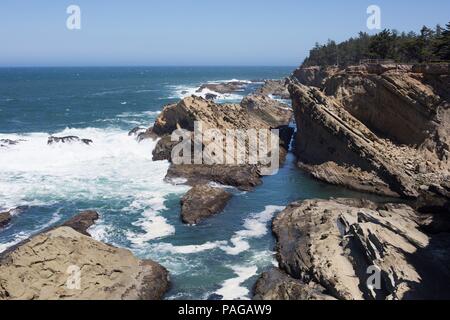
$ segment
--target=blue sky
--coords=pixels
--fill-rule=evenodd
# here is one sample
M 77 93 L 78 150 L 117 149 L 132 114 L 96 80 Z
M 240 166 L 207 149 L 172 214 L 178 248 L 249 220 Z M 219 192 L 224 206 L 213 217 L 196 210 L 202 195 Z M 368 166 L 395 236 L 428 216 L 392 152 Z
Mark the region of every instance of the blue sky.
M 315 42 L 324 42 L 328 39 L 344 40 L 361 30 L 366 32 L 367 7 L 374 3 L 382 8 L 382 28 L 418 31 L 422 25 L 446 24 L 450 19 L 450 0 L 409 1 L 405 0 L 356 0 L 334 1 L 330 0 L 314 1 L 288 0 L 127 0 L 0 0 L 0 66 L 72 66 L 111 65 L 299 65 Z M 79 5 L 82 11 L 82 30 L 70 31 L 66 28 L 66 8 L 72 4 Z

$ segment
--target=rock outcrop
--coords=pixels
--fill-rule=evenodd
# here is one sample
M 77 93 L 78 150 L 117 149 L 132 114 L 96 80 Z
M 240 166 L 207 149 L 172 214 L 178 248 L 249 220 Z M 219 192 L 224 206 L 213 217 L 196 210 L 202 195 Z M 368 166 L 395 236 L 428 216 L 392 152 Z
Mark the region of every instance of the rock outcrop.
M 139 260 L 128 250 L 116 248 L 94 240 L 78 231 L 86 233 L 87 229 L 97 217 L 94 211 L 85 212 L 69 221 L 62 226 L 45 231 L 9 250 L 0 256 L 0 300 L 57 300 L 61 299 L 76 300 L 134 300 L 138 299 L 147 300 L 161 299 L 169 287 L 168 272 L 161 266 L 151 260 Z
M 293 301 L 297 300 L 301 301 L 310 300 L 336 300 L 335 298 L 324 293 L 327 290 L 318 284 L 312 282 L 308 284 L 293 278 L 277 268 L 273 268 L 267 272 L 263 273 L 257 282 L 254 289 L 254 295 L 253 300 L 277 301 L 277 300 L 284 301 Z
M 257 89 L 255 93 L 257 95 L 262 95 L 268 97 L 273 96 L 282 99 L 290 99 L 290 94 L 287 86 L 286 79 L 282 79 L 280 80 L 268 80 L 264 81 L 264 84 L 260 87 L 262 88 Z
M 285 108 L 279 108 L 278 102 L 274 100 L 268 101 L 269 98 L 262 97 L 251 106 L 246 104 L 229 104 L 221 105 L 199 97 L 194 96 L 183 99 L 177 104 L 166 106 L 153 127 L 153 132 L 161 138 L 158 142 L 153 154 L 153 160 L 167 160 L 172 161 L 171 157 L 174 146 L 178 144 L 171 141 L 170 135 L 177 129 L 183 129 L 191 133 L 191 145 L 194 145 L 194 136 L 195 122 L 202 122 L 203 131 L 210 129 L 219 130 L 224 137 L 228 130 L 248 130 L 253 129 L 257 130 L 264 129 L 269 130 L 280 124 L 288 124 L 293 113 Z M 172 164 L 167 175 L 168 180 L 175 178 L 186 178 L 191 185 L 211 181 L 233 186 L 243 190 L 248 190 L 261 183 L 261 168 L 259 164 L 249 165 L 242 165 L 237 159 L 238 153 L 227 153 L 227 143 L 225 139 L 221 141 L 217 141 L 225 156 L 232 159 L 231 165 L 228 160 L 218 164 L 194 164 L 193 158 L 190 163 L 178 164 Z M 248 157 L 247 141 L 245 146 L 238 145 L 247 153 L 243 156 Z M 284 139 L 289 139 L 288 130 L 284 130 Z M 282 147 L 290 146 L 286 141 L 282 141 Z M 204 139 L 201 148 L 205 149 Z M 280 157 L 284 156 L 282 151 Z
M 274 220 L 273 230 L 277 238 L 277 255 L 281 269 L 292 277 L 311 287 L 321 286 L 326 289 L 327 294 L 339 299 L 349 300 L 370 299 L 445 299 L 450 297 L 450 247 L 449 234 L 426 235 L 421 229 L 421 218 L 412 208 L 402 204 L 376 204 L 368 201 L 352 199 L 339 199 L 335 200 L 309 200 L 291 204 Z M 274 288 L 284 286 L 285 278 L 281 277 L 265 287 Z M 263 290 L 273 297 L 270 290 Z
M 89 139 L 82 139 L 76 136 L 56 137 L 52 136 L 48 138 L 48 140 L 47 144 L 50 145 L 56 144 L 59 143 L 66 143 L 79 142 L 84 144 L 89 145 L 93 143 L 93 141 Z
M 250 95 L 241 100 L 241 106 L 246 109 L 251 113 L 257 116 L 263 120 L 267 123 L 273 128 L 277 128 L 281 126 L 289 125 L 293 117 L 293 110 L 286 104 L 282 103 L 263 95 Z
M 215 188 L 208 185 L 197 185 L 190 190 L 181 200 L 181 216 L 184 223 L 193 225 L 199 223 L 205 219 L 222 211 L 232 196 L 229 192 L 219 188 Z
M 338 69 L 334 67 L 323 67 L 319 66 L 305 67 L 302 66 L 295 70 L 292 76 L 298 81 L 302 84 L 308 86 L 312 86 L 321 88 L 328 77 L 332 75 L 338 71 Z
M 12 218 L 11 214 L 8 210 L 8 212 L 1 212 L 0 215 L 0 230 L 5 227 L 9 224 Z
M 243 90 L 248 84 L 248 82 L 244 81 L 231 81 L 229 82 L 211 83 L 207 83 L 200 86 L 200 88 L 195 92 L 199 93 L 203 92 L 205 89 L 208 90 L 221 94 L 227 94 L 232 93 Z
M 355 189 L 390 196 L 397 194 L 406 198 L 417 198 L 423 189 L 434 184 L 441 184 L 450 173 L 450 164 L 448 156 L 448 140 L 450 127 L 449 104 L 434 92 L 432 88 L 416 79 L 421 76 L 395 72 L 381 74 L 362 74 L 355 75 L 343 72 L 336 73 L 325 81 L 323 93 L 319 88 L 309 87 L 299 84 L 292 84 L 290 88 L 297 125 L 296 150 L 301 166 L 313 174 L 316 178 Z

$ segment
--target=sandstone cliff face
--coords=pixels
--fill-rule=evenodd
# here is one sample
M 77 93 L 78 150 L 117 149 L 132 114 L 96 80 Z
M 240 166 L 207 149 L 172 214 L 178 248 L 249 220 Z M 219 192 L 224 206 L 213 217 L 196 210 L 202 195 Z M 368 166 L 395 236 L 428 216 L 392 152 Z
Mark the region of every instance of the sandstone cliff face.
M 57 300 L 61 299 L 78 300 L 137 300 L 148 300 L 161 299 L 169 287 L 167 270 L 153 261 L 136 259 L 130 251 L 113 247 L 97 241 L 82 233 L 97 217 L 96 212 L 86 212 L 69 221 L 63 226 L 42 233 L 9 250 L 0 257 L 0 300 Z M 72 278 L 78 270 L 80 276 L 79 287 L 76 279 Z
M 274 221 L 273 230 L 277 238 L 277 251 L 280 268 L 290 276 L 304 284 L 299 288 L 325 288 L 327 294 L 339 299 L 349 300 L 358 299 L 439 299 L 450 297 L 449 238 L 447 233 L 430 236 L 421 231 L 421 219 L 413 209 L 403 204 L 384 204 L 380 205 L 366 201 L 345 199 L 335 200 L 309 200 L 291 204 Z M 257 292 L 261 296 L 267 295 L 272 299 L 281 293 L 284 298 L 286 289 L 280 291 L 279 287 L 286 288 L 286 276 L 276 278 Z M 374 270 L 379 270 L 379 286 L 371 286 L 370 276 L 374 275 Z
M 435 79 L 434 85 L 426 84 L 425 76 L 406 72 L 388 71 L 381 74 L 374 74 L 361 70 L 356 73 L 345 71 L 337 72 L 326 79 L 323 83 L 323 89 L 293 83 L 290 88 L 298 130 L 296 141 L 296 152 L 299 158 L 301 167 L 312 173 L 315 177 L 331 183 L 343 185 L 358 190 L 392 196 L 396 194 L 403 197 L 414 198 L 418 197 L 422 190 L 428 190 L 430 186 L 442 183 L 450 173 L 449 150 L 449 104 L 439 93 L 436 83 L 442 83 L 444 78 Z

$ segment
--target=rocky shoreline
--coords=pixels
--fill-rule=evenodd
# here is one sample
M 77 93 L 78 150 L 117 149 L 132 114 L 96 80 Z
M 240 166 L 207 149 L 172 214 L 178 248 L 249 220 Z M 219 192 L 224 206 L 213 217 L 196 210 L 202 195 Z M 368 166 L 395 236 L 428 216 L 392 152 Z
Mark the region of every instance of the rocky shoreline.
M 448 90 L 450 82 L 449 69 L 429 66 L 379 65 L 368 64 L 343 68 L 331 67 L 310 67 L 297 69 L 289 79 L 265 81 L 261 87 L 237 104 L 217 104 L 213 96 L 202 98 L 195 95 L 164 107 L 152 128 L 135 128 L 128 133 L 139 141 L 150 139 L 156 142 L 152 161 L 168 161 L 170 165 L 166 177 L 167 182 L 193 186 L 180 201 L 180 219 L 193 227 L 223 210 L 233 195 L 220 185 L 250 192 L 262 183 L 263 164 L 241 165 L 175 164 L 171 152 L 179 142 L 172 142 L 171 133 L 182 128 L 195 145 L 195 121 L 224 133 L 228 130 L 279 129 L 280 163 L 284 163 L 292 141 L 299 169 L 324 182 L 354 190 L 391 198 L 385 203 L 377 203 L 361 199 L 311 199 L 290 204 L 274 219 L 272 229 L 277 241 L 276 249 L 279 266 L 262 274 L 254 287 L 254 300 L 363 300 L 450 299 L 450 110 Z M 169 288 L 168 271 L 156 262 L 136 259 L 130 251 L 113 247 L 94 240 L 89 236 L 89 229 L 99 217 L 96 211 L 86 211 L 58 227 L 46 230 L 0 255 L 0 299 L 162 299 Z M 220 93 L 231 93 L 241 90 L 245 83 L 238 81 L 203 85 L 198 92 L 208 90 Z M 79 265 L 83 277 L 81 290 L 67 290 L 67 268 Z M 48 144 L 77 142 L 92 145 L 93 140 L 70 137 L 49 137 Z M 0 213 L 0 229 L 11 224 L 12 211 Z M 380 276 L 377 285 L 368 285 L 374 274 Z M 292 99 L 292 108 L 281 101 Z M 294 118 L 297 130 L 289 126 Z M 5 140 L 2 146 L 16 144 Z

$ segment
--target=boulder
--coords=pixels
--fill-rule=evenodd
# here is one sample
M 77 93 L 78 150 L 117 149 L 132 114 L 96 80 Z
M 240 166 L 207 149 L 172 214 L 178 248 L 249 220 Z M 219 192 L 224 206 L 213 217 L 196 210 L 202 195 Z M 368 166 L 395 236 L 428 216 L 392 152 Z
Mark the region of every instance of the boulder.
M 181 199 L 181 216 L 184 223 L 194 225 L 211 216 L 221 212 L 231 198 L 231 194 L 222 189 L 212 187 L 208 185 L 196 185 Z
M 273 221 L 273 230 L 277 240 L 277 255 L 281 268 L 292 277 L 303 282 L 324 287 L 328 294 L 338 299 L 350 300 L 371 299 L 448 299 L 450 295 L 450 270 L 449 265 L 450 237 L 446 234 L 430 236 L 421 231 L 420 216 L 410 207 L 403 204 L 377 204 L 366 200 L 348 199 L 336 199 L 334 200 L 308 200 L 291 204 Z
M 318 300 L 322 301 L 325 300 L 336 300 L 335 298 L 326 294 L 324 288 L 318 284 L 312 282 L 308 285 L 299 280 L 293 278 L 277 268 L 274 268 L 262 274 L 255 285 L 253 300 L 257 300 L 274 301 L 278 300 L 283 301 L 291 301 Z
M 209 83 L 201 85 L 199 89 L 195 92 L 199 93 L 203 92 L 205 90 L 209 90 L 218 93 L 223 94 L 227 94 L 232 93 L 243 90 L 248 84 L 248 82 L 240 81 L 229 81 L 231 82 Z

